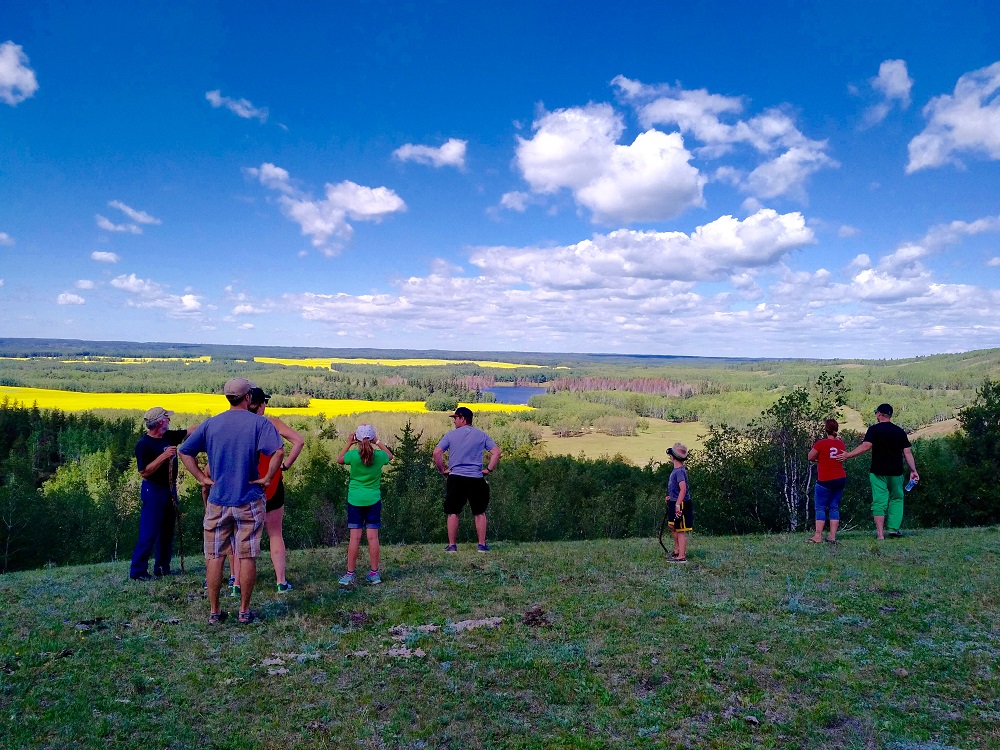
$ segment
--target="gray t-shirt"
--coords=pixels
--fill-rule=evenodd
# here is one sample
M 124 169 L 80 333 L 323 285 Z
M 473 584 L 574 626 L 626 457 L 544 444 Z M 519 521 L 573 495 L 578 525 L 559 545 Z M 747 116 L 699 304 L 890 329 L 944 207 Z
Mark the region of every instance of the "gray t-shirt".
M 178 450 L 183 454 L 194 456 L 202 452 L 206 452 L 214 484 L 210 489 L 208 501 L 214 504 L 227 507 L 235 507 L 245 505 L 264 496 L 264 489 L 259 485 L 250 485 L 250 481 L 260 478 L 258 470 L 258 452 L 270 456 L 284 446 L 280 435 L 268 419 L 243 409 L 228 410 L 205 421 L 185 440 Z
M 685 502 L 691 499 L 691 490 L 688 478 L 686 467 L 682 466 L 672 470 L 668 481 L 668 495 L 671 501 L 677 501 L 680 493 L 680 483 L 684 482 L 686 486 Z
M 450 431 L 443 436 L 437 446 L 448 453 L 448 463 L 449 471 L 452 475 L 476 478 L 482 478 L 484 451 L 490 451 L 497 446 L 491 437 L 483 431 L 470 425 L 464 425 Z

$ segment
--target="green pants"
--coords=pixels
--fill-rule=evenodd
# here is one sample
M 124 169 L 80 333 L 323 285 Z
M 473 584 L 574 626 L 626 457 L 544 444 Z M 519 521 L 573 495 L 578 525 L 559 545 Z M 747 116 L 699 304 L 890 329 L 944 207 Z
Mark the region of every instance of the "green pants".
M 879 475 L 869 474 L 872 491 L 872 516 L 886 516 L 886 530 L 890 532 L 899 532 L 903 518 L 904 495 L 903 486 L 903 476 Z

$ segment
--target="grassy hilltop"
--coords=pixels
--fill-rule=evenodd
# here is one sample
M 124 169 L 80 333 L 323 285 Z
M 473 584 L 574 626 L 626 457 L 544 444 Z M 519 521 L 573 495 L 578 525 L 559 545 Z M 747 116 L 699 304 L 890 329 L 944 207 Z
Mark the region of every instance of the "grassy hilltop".
M 255 600 L 266 621 L 249 626 L 207 626 L 201 560 L 188 557 L 188 574 L 147 584 L 127 583 L 125 562 L 0 575 L 0 746 L 7 748 L 207 747 L 482 748 L 636 747 L 969 749 L 1000 746 L 1000 528 L 918 531 L 901 540 L 877 544 L 861 532 L 846 533 L 840 546 L 806 545 L 801 536 L 693 538 L 689 565 L 668 565 L 655 539 L 537 544 L 498 544 L 485 556 L 464 545 L 458 555 L 445 556 L 437 545 L 385 547 L 383 586 L 338 589 L 344 547 L 291 553 L 289 575 L 297 589 L 279 599 L 268 564 L 262 563 Z

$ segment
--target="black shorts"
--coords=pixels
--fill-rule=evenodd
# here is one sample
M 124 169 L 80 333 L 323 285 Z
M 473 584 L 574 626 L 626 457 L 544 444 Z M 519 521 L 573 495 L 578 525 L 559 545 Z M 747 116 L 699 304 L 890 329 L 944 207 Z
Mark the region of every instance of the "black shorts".
M 681 518 L 676 517 L 676 501 L 671 500 L 668 504 L 668 526 L 674 532 L 687 532 L 693 530 L 693 506 L 691 500 L 687 499 L 681 503 Z
M 475 478 L 449 474 L 446 483 L 446 492 L 444 502 L 444 513 L 449 514 L 460 514 L 467 501 L 473 515 L 480 515 L 486 512 L 490 498 L 490 489 L 485 477 Z
M 283 507 L 285 500 L 285 490 L 282 477 L 279 481 L 278 486 L 272 498 L 266 501 L 266 513 Z

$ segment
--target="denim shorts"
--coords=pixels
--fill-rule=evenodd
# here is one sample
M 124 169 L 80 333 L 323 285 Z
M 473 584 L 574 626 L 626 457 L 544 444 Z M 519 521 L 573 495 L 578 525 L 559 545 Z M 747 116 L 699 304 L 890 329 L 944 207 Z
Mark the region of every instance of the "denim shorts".
M 348 529 L 376 529 L 380 528 L 381 522 L 381 513 L 382 503 L 380 501 L 372 505 L 364 506 L 357 506 L 347 503 L 347 525 Z
M 840 520 L 839 503 L 846 484 L 846 478 L 824 481 L 815 484 L 815 505 L 816 521 Z

